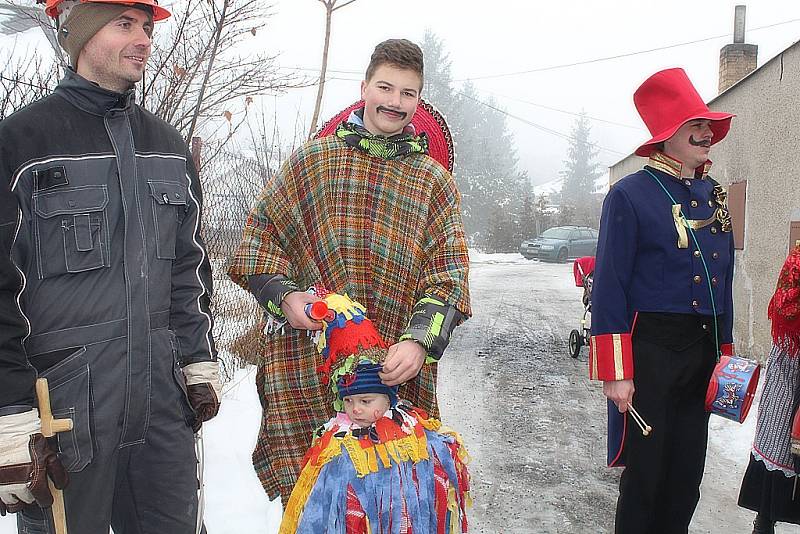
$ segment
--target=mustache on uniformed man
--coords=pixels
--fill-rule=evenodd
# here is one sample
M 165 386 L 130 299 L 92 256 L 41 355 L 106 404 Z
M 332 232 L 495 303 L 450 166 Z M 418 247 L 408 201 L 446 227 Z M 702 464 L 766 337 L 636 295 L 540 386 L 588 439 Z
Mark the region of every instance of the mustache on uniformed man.
M 691 134 L 689 138 L 689 143 L 693 146 L 697 146 L 710 147 L 711 145 L 711 140 L 709 139 L 703 139 L 699 141 L 695 140 L 693 136 Z
M 382 106 L 378 106 L 376 109 L 377 112 L 386 111 L 400 115 L 400 119 L 405 119 L 407 115 L 407 113 Z

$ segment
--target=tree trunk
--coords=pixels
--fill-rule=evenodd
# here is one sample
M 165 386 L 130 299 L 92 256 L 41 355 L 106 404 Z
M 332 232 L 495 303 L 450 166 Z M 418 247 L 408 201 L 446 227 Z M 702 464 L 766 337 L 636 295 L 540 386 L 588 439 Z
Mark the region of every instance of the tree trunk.
M 324 90 L 329 50 L 330 38 L 332 19 L 332 11 L 336 0 L 325 2 L 326 12 L 326 26 L 322 60 L 319 82 L 314 111 L 309 132 L 309 140 L 316 133 Z
M 192 119 L 188 134 L 186 140 L 187 144 L 193 137 L 203 101 L 207 84 L 213 70 L 214 64 L 222 33 L 224 29 L 229 3 L 230 0 L 224 0 L 222 10 L 217 21 L 212 49 L 204 79 L 201 85 L 196 107 Z

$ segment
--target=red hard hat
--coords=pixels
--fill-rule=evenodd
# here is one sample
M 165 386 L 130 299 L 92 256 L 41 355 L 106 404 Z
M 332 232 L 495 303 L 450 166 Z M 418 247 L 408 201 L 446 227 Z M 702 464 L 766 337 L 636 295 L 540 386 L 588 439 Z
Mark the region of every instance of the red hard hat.
M 135 5 L 144 5 L 152 8 L 154 21 L 161 21 L 171 16 L 171 13 L 166 9 L 159 6 L 157 0 L 78 0 L 82 3 L 96 3 L 119 4 L 134 6 Z M 58 18 L 61 11 L 60 5 L 66 0 L 37 0 L 37 3 L 46 3 L 45 13 L 52 18 Z

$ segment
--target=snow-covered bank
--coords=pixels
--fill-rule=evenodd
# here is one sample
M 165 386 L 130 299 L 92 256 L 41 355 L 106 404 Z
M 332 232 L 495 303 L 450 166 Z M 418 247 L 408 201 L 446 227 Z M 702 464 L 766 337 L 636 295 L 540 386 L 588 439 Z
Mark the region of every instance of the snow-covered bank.
M 204 438 L 206 444 L 205 457 L 205 473 L 206 499 L 205 512 L 206 524 L 209 534 L 269 534 L 277 533 L 282 513 L 280 501 L 269 501 L 254 471 L 251 460 L 251 454 L 256 441 L 261 419 L 261 407 L 256 394 L 255 381 L 255 368 L 251 366 L 245 369 L 238 370 L 234 378 L 225 388 L 220 412 L 217 417 L 205 425 Z
M 255 388 L 255 367 L 237 370 L 235 377 L 225 388 L 219 416 L 204 425 L 205 459 L 205 520 L 208 534 L 277 534 L 282 512 L 279 499 L 270 503 L 255 474 L 251 461 L 251 453 L 255 443 L 260 424 L 261 410 Z M 0 518 L 0 534 L 16 534 L 16 523 L 13 515 Z
M 598 384 L 586 380 L 586 348 L 577 361 L 566 355 L 566 335 L 579 324 L 582 290 L 574 286 L 571 263 L 558 264 L 524 260 L 519 254 L 486 254 L 470 251 L 473 265 L 471 272 L 475 317 L 457 330 L 450 351 L 440 366 L 439 393 L 445 422 L 460 431 L 473 457 L 472 471 L 476 498 L 472 534 L 606 533 L 614 512 L 598 511 L 597 502 L 611 505 L 616 497 L 615 472 L 602 466 L 605 458 L 604 418 L 588 418 L 584 411 L 604 405 Z M 259 427 L 261 411 L 254 384 L 253 367 L 237 371 L 233 380 L 226 386 L 220 415 L 206 425 L 206 522 L 209 534 L 275 534 L 281 517 L 280 503 L 268 501 L 255 475 L 250 458 Z M 691 533 L 745 532 L 753 513 L 737 508 L 736 496 L 749 456 L 757 412 L 755 403 L 744 426 L 712 415 L 709 446 L 702 497 Z M 519 462 L 503 464 L 507 457 L 493 449 L 492 432 L 500 432 L 510 420 L 517 425 L 527 422 L 535 431 L 523 435 L 526 446 L 518 446 Z M 494 528 L 495 523 L 508 525 L 512 519 L 499 515 L 505 502 L 518 514 L 530 510 L 533 522 L 559 524 L 559 528 L 528 529 L 527 523 L 521 530 Z M 532 480 L 540 485 L 531 487 L 531 501 L 514 500 L 513 489 Z M 565 474 L 582 468 L 580 483 L 559 493 Z M 13 517 L 0 518 L 0 534 L 15 534 Z M 514 352 L 497 345 L 506 337 L 514 342 Z M 797 532 L 796 526 L 778 525 L 777 533 Z M 523 375 L 518 386 L 503 380 L 515 378 L 502 372 Z M 595 494 L 587 489 L 587 479 L 599 479 Z M 597 528 L 581 530 L 580 520 Z M 504 393 L 511 395 L 509 402 L 498 402 Z M 585 445 L 580 458 L 572 453 Z M 506 444 L 507 435 L 493 438 Z M 516 353 L 515 365 L 507 364 Z M 524 368 L 534 374 L 517 373 Z

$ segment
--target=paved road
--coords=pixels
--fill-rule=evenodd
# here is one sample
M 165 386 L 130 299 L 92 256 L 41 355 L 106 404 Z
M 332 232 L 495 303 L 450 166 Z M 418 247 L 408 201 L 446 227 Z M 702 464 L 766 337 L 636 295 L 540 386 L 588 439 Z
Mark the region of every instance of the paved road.
M 507 256 L 499 256 L 500 262 L 473 263 L 471 274 L 474 317 L 459 329 L 440 367 L 440 397 L 444 420 L 462 433 L 473 458 L 472 469 L 475 503 L 471 532 L 478 534 L 557 533 L 596 534 L 613 532 L 613 518 L 620 470 L 605 467 L 605 407 L 600 386 L 587 380 L 587 348 L 576 361 L 568 356 L 566 342 L 570 330 L 577 327 L 583 310 L 580 300 L 581 290 L 571 283 L 571 265 L 513 261 Z M 712 416 L 712 433 L 717 432 L 710 446 L 702 497 L 690 533 L 749 533 L 753 514 L 734 505 L 747 457 L 749 437 L 741 437 L 745 430 Z M 782 527 L 778 532 L 797 532 L 797 527 Z
M 602 534 L 611 533 L 619 472 L 605 467 L 605 407 L 599 385 L 586 380 L 586 349 L 576 361 L 567 355 L 566 338 L 570 330 L 578 326 L 582 312 L 581 291 L 571 283 L 570 265 L 529 262 L 506 255 L 480 255 L 472 266 L 471 282 L 475 317 L 458 329 L 440 368 L 440 399 L 445 422 L 461 432 L 473 457 L 471 465 L 475 500 L 470 534 Z M 268 503 L 252 470 L 250 456 L 260 420 L 260 407 L 254 391 L 252 373 L 245 370 L 226 394 L 220 415 L 206 428 L 207 522 L 210 534 L 270 534 L 276 532 L 280 516 L 279 503 Z M 750 534 L 752 514 L 734 505 L 746 461 L 755 418 L 753 413 L 745 428 L 712 416 L 711 439 L 702 498 L 691 530 L 693 534 Z M 0 534 L 15 533 L 13 517 L 0 518 Z M 799 528 L 780 525 L 778 533 L 799 532 Z

